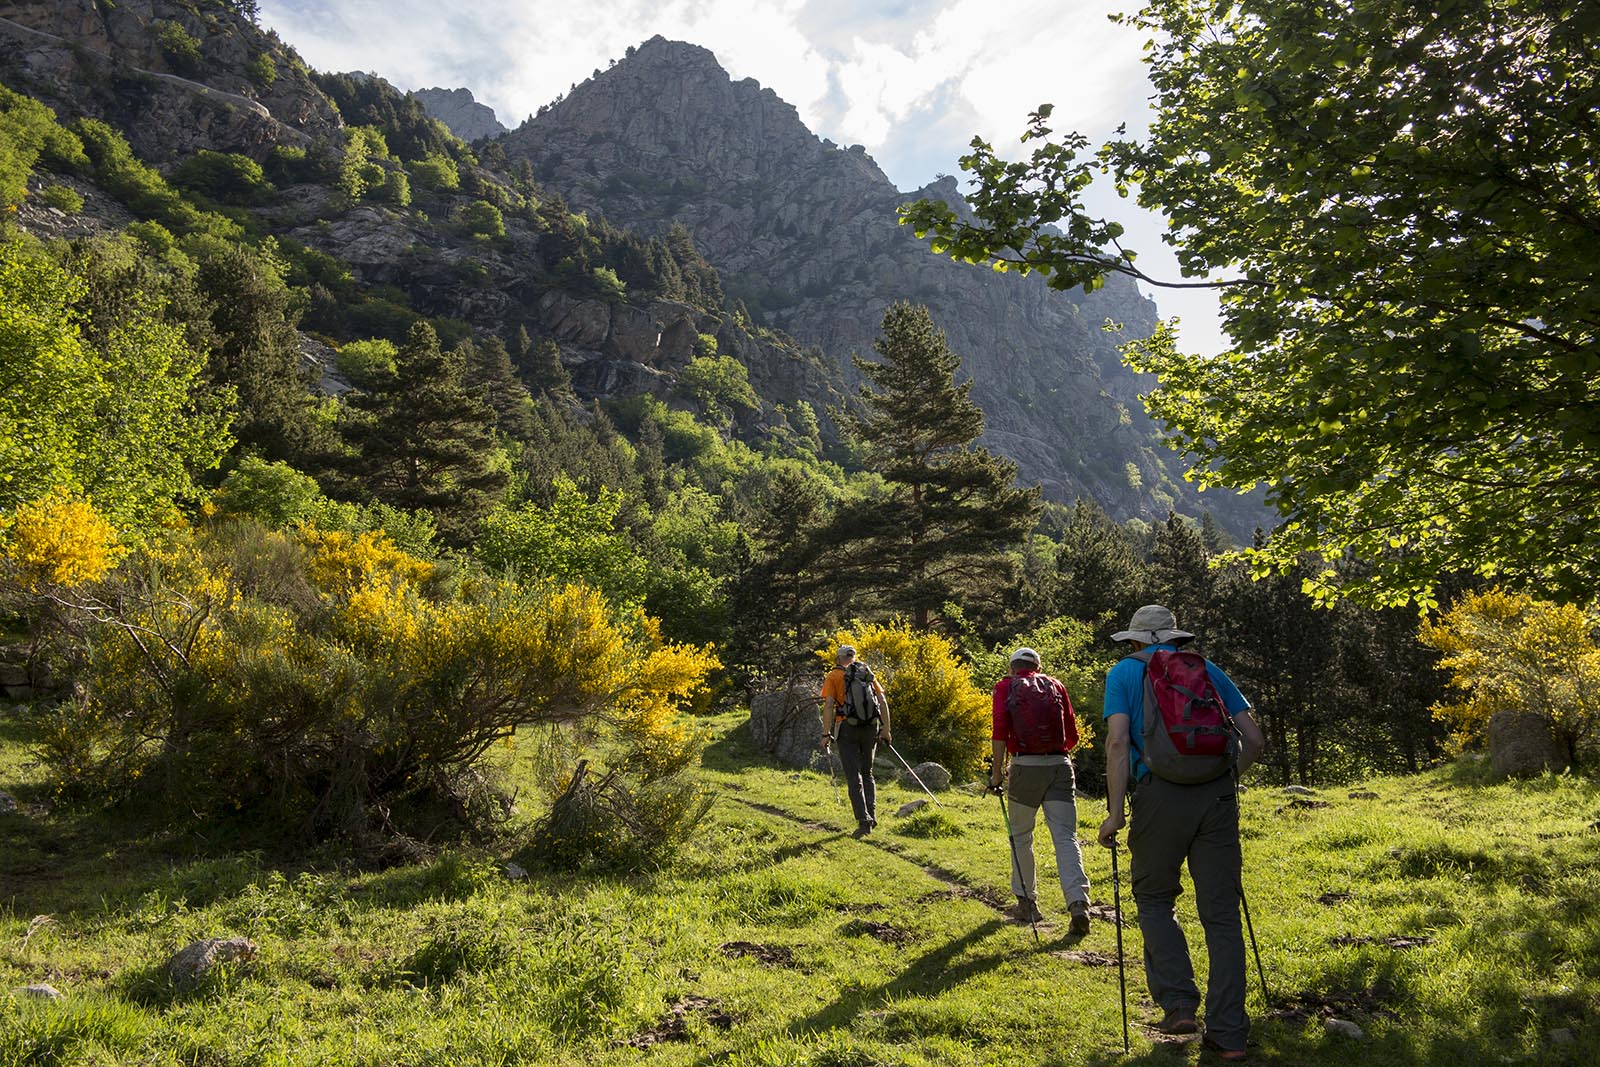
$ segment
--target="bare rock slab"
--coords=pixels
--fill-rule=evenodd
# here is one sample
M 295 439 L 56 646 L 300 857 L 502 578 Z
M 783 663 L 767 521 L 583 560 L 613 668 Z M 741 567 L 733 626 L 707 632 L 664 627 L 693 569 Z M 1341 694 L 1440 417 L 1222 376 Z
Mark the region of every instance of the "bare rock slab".
M 925 762 L 915 766 L 900 776 L 900 784 L 907 788 L 919 789 L 918 780 L 929 790 L 935 792 L 947 791 L 951 785 L 951 776 L 949 770 L 934 762 Z

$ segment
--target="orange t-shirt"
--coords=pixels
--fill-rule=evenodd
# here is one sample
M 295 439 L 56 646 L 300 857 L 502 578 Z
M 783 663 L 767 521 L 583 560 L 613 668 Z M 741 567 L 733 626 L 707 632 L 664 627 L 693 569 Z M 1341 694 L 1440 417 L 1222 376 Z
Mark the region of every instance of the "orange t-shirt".
M 845 701 L 844 678 L 845 672 L 842 667 L 835 667 L 828 672 L 822 685 L 820 696 L 827 708 L 827 702 L 830 698 L 838 705 L 843 705 Z

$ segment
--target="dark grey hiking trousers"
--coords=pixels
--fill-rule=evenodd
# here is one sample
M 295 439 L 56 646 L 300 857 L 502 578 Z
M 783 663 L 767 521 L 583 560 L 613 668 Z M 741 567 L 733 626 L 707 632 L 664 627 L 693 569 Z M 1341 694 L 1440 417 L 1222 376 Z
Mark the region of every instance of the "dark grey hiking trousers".
M 1144 947 L 1144 961 L 1149 993 L 1165 1012 L 1180 1007 L 1192 1011 L 1201 1003 L 1185 936 L 1177 920 L 1175 905 L 1181 890 L 1181 869 L 1186 861 L 1194 887 L 1197 912 L 1206 940 L 1209 963 L 1205 1010 L 1206 1034 L 1225 1049 L 1245 1049 L 1250 1024 L 1245 1011 L 1246 961 L 1240 910 L 1241 854 L 1237 795 L 1231 776 L 1200 785 L 1177 785 L 1152 776 L 1139 784 L 1132 797 L 1129 836 L 1133 890 Z
M 853 726 L 846 722 L 839 722 L 835 743 L 854 814 L 859 825 L 875 825 L 875 785 L 872 774 L 877 738 L 876 724 Z

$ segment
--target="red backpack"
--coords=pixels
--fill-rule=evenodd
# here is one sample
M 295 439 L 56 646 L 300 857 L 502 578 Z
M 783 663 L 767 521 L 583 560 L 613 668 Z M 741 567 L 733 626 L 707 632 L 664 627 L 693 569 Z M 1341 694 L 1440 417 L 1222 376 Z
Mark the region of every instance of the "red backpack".
M 1066 753 L 1076 745 L 1079 736 L 1074 713 L 1059 684 L 1050 676 L 1035 672 L 1029 675 L 1010 675 L 1005 705 L 1019 754 Z
M 1208 674 L 1206 658 L 1197 652 L 1160 649 L 1136 652 L 1131 656 L 1145 664 L 1142 741 L 1144 762 L 1155 776 L 1179 784 L 1196 784 L 1211 781 L 1231 772 L 1236 764 L 1239 748 L 1235 728 Z

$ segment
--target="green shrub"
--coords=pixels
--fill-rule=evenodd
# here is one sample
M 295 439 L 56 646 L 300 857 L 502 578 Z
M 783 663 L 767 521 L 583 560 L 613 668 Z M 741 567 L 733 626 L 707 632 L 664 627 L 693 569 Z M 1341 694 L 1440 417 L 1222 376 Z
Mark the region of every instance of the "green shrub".
M 606 267 L 594 267 L 591 272 L 593 283 L 596 290 L 603 298 L 617 300 L 625 298 L 627 290 L 627 286 L 618 276 L 614 270 Z
M 36 164 L 42 161 L 53 170 L 73 171 L 87 163 L 82 144 L 75 135 L 57 124 L 54 112 L 43 104 L 0 85 L 0 211 L 20 203 L 27 194 L 27 181 Z
M 261 52 L 251 59 L 245 68 L 247 74 L 255 84 L 264 89 L 270 89 L 276 81 L 277 75 L 277 67 L 272 55 L 266 52 Z
M 500 209 L 489 203 L 479 200 L 470 202 L 457 210 L 455 214 L 456 220 L 464 232 L 471 236 L 489 239 L 499 239 L 505 236 L 504 219 Z
M 340 374 L 358 388 L 368 390 L 395 374 L 398 349 L 394 343 L 382 338 L 351 342 L 341 347 L 336 354 L 336 366 Z
M 562 581 L 581 581 L 594 585 L 616 603 L 638 603 L 644 590 L 646 564 L 623 534 L 613 529 L 625 498 L 620 491 L 603 487 L 592 502 L 566 474 L 555 477 L 553 502 L 543 508 L 529 504 L 514 509 L 501 507 L 485 519 L 478 543 L 479 558 L 491 569 Z
M 174 236 L 167 228 L 156 222 L 147 220 L 132 223 L 127 227 L 126 233 L 137 240 L 152 252 L 158 255 L 163 254 L 174 248 L 176 244 Z
M 84 205 L 84 197 L 68 186 L 56 184 L 42 188 L 36 196 L 40 202 L 70 215 L 79 213 Z
M 170 181 L 179 187 L 193 191 L 220 202 L 231 204 L 250 204 L 259 202 L 271 189 L 265 178 L 263 167 L 247 156 L 234 153 L 221 153 L 202 149 L 172 171 Z
M 187 33 L 179 23 L 163 19 L 154 22 L 151 28 L 159 48 L 168 64 L 181 74 L 193 74 L 198 72 L 202 64 L 201 41 Z
M 429 155 L 408 165 L 412 177 L 426 189 L 447 191 L 459 188 L 460 182 L 459 170 L 455 161 L 444 155 Z

